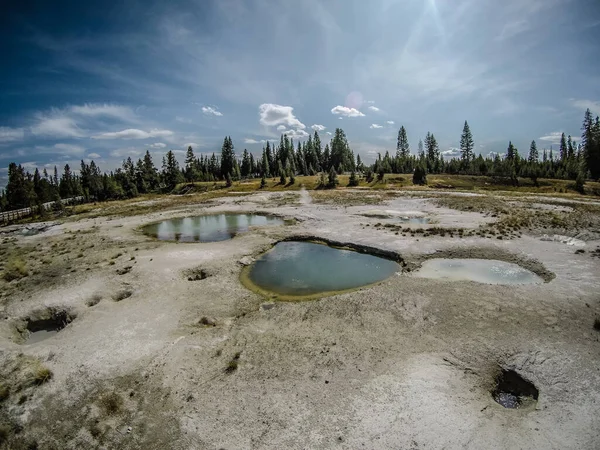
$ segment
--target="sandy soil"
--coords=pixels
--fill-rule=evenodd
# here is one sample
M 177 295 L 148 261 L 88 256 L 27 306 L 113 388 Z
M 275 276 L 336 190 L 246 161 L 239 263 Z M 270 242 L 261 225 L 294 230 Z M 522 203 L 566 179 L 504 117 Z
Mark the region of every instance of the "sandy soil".
M 296 193 L 231 196 L 203 205 L 130 217 L 71 220 L 32 237 L 12 233 L 3 239 L 6 252 L 19 248 L 31 249 L 25 257 L 36 273 L 15 281 L 1 283 L 0 336 L 1 382 L 11 387 L 1 405 L 0 424 L 5 423 L 7 448 L 25 448 L 35 442 L 39 448 L 208 449 L 354 448 L 591 449 L 600 448 L 600 332 L 593 329 L 594 316 L 600 315 L 600 258 L 594 256 L 600 241 L 586 240 L 581 252 L 562 242 L 539 239 L 553 230 L 523 233 L 520 238 L 498 240 L 473 234 L 465 237 L 399 233 L 375 225 L 388 219 L 364 217 L 374 210 L 388 211 L 392 221 L 396 215 L 424 215 L 433 221 L 427 225 L 402 225 L 411 228 L 445 227 L 478 230 L 497 219 L 476 211 L 465 212 L 438 206 L 432 197 L 394 196 L 377 205 L 321 203 L 305 190 Z M 517 262 L 543 276 L 545 284 L 507 286 L 417 278 L 408 270 L 372 287 L 308 302 L 275 302 L 271 309 L 260 305 L 273 302 L 244 288 L 238 280 L 244 258 L 257 256 L 279 240 L 297 234 L 398 252 L 407 269 L 414 270 L 424 259 L 435 256 L 482 257 Z M 298 219 L 294 225 L 259 228 L 219 243 L 181 244 L 155 241 L 143 235 L 137 227 L 158 219 L 228 211 L 267 212 Z M 512 368 L 535 384 L 540 392 L 538 403 L 532 408 L 504 409 L 490 395 L 500 368 Z M 52 338 L 30 345 L 22 343 L 27 318 L 41 318 L 56 310 L 67 311 L 74 320 Z M 30 385 L 18 385 L 19 368 L 33 357 L 53 372 L 52 379 Z M 535 197 L 536 204 L 552 204 L 552 199 Z M 130 295 L 115 302 L 123 292 Z M 205 277 L 194 277 L 202 269 Z

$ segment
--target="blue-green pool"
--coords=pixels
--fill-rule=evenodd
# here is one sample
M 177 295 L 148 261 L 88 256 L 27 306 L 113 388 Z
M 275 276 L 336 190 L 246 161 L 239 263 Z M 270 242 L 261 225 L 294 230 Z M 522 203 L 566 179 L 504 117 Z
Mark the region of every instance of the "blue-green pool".
M 305 242 L 289 241 L 276 244 L 272 249 L 261 256 L 250 269 L 248 277 L 251 282 L 262 290 L 285 296 L 308 296 L 335 291 L 340 291 L 357 288 L 384 280 L 397 272 L 401 271 L 400 265 L 392 260 L 350 250 L 336 248 L 312 242 Z
M 238 233 L 247 231 L 251 226 L 284 225 L 284 219 L 271 216 L 252 214 L 216 214 L 193 217 L 171 219 L 148 225 L 142 228 L 144 233 L 160 240 L 183 242 L 217 242 L 233 238 Z

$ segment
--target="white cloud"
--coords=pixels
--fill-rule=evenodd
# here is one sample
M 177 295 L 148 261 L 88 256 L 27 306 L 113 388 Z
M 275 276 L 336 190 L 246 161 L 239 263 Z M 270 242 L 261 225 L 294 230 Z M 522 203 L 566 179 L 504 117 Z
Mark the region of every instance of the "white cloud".
M 259 107 L 260 123 L 265 126 L 275 126 L 284 125 L 285 127 L 299 129 L 303 130 L 306 126 L 296 118 L 293 112 L 293 107 L 274 104 L 261 104 Z
M 588 109 L 595 115 L 600 115 L 600 101 L 586 100 L 578 99 L 580 100 L 572 99 L 571 102 L 573 106 L 580 109 L 584 111 Z
M 74 119 L 64 115 L 63 113 L 57 110 L 53 110 L 50 114 L 36 114 L 37 124 L 31 127 L 31 131 L 34 135 L 39 136 L 59 138 L 71 138 L 84 137 L 85 133 L 78 127 Z
M 552 144 L 560 144 L 560 143 L 562 132 L 558 131 L 556 132 L 552 132 L 549 134 L 545 136 L 540 137 L 539 140 L 551 143 Z M 564 136 L 567 136 L 566 132 Z
M 165 148 L 167 145 L 164 143 L 158 142 L 150 145 L 150 148 Z
M 84 153 L 85 152 L 85 148 L 81 146 L 77 145 L 60 143 L 58 143 L 53 146 L 54 150 L 55 149 L 63 153 L 63 154 L 74 155 L 79 155 Z
M 110 152 L 110 156 L 113 157 L 118 158 L 133 157 L 137 157 L 142 155 L 143 151 L 139 149 L 133 147 L 129 147 L 127 148 L 117 149 Z
M 19 128 L 0 127 L 0 142 L 9 142 L 23 139 L 24 135 L 24 129 Z
M 203 106 L 202 108 L 202 112 L 207 115 L 222 116 L 223 116 L 223 114 L 215 109 L 215 108 L 208 106 Z
M 72 156 L 78 156 L 84 154 L 85 148 L 79 145 L 60 143 L 58 143 L 51 146 L 38 145 L 34 147 L 34 154 L 56 154 Z
M 331 109 L 331 113 L 335 115 L 339 115 L 347 117 L 360 117 L 365 116 L 363 113 L 356 109 L 338 105 L 338 106 L 335 107 Z
M 168 130 L 153 129 L 147 132 L 142 130 L 136 129 L 127 129 L 122 131 L 114 132 L 110 132 L 104 133 L 97 135 L 91 137 L 94 139 L 144 139 L 158 137 L 166 137 L 174 135 L 172 131 Z
M 316 131 L 321 132 L 325 130 L 327 128 L 324 126 L 319 124 L 315 124 L 311 126 L 312 129 Z
M 369 106 L 368 109 L 375 112 L 379 112 L 381 110 L 378 107 L 374 106 Z
M 244 141 L 245 144 L 255 144 L 264 143 L 267 141 L 265 140 L 257 140 L 249 138 L 245 138 Z
M 284 125 L 279 125 L 277 128 L 278 131 L 282 131 L 286 129 L 287 127 Z
M 365 101 L 365 103 L 369 104 L 373 104 L 376 102 L 372 100 L 367 100 L 369 101 Z
M 306 138 L 310 135 L 307 132 L 301 129 L 297 130 L 290 130 L 284 130 L 283 129 L 282 134 L 286 134 L 289 138 L 294 138 L 299 139 Z
M 395 122 L 390 120 L 390 121 L 385 122 L 390 125 L 394 125 L 395 123 Z
M 87 155 L 89 159 L 90 158 L 97 158 L 95 159 L 102 158 L 100 157 L 102 156 L 97 153 L 91 153 Z
M 116 118 L 123 120 L 130 121 L 135 120 L 135 115 L 132 110 L 128 107 L 118 105 L 106 104 L 89 104 L 85 104 L 80 106 L 71 106 L 69 109 L 73 114 L 90 117 L 95 117 L 104 116 Z
M 382 125 L 374 124 L 373 124 L 369 127 L 372 129 L 380 129 L 384 127 Z
M 331 136 L 332 134 L 332 132 L 328 132 L 330 131 L 326 132 L 326 134 Z
M 447 150 L 445 150 L 440 152 L 443 157 L 451 158 L 460 156 L 461 154 L 461 152 L 459 148 L 453 147 L 451 147 Z
M 175 120 L 182 123 L 191 124 L 192 122 L 192 120 L 191 119 L 179 116 L 177 116 L 176 115 Z

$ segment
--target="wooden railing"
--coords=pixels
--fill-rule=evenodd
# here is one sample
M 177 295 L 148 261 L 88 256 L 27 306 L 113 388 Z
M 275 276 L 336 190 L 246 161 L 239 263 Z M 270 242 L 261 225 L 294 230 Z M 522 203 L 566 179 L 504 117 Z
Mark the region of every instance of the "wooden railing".
M 39 207 L 37 206 L 35 207 L 23 208 L 21 209 L 8 211 L 4 212 L 0 212 L 0 225 L 5 225 L 19 220 L 26 217 L 30 216 L 36 212 Z M 74 197 L 60 200 L 61 203 L 65 205 L 73 204 L 81 201 L 85 198 L 82 196 L 77 196 L 79 197 Z M 43 203 L 40 207 L 46 210 L 50 210 L 58 201 Z

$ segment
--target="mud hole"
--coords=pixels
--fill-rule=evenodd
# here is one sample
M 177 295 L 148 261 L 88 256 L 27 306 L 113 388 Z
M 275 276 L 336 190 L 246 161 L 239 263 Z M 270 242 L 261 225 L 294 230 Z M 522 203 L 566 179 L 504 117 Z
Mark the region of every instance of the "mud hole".
M 521 376 L 516 371 L 509 369 L 503 369 L 496 379 L 496 387 L 492 393 L 494 400 L 504 408 L 515 409 L 526 406 L 530 406 L 538 400 L 539 392 L 535 385 Z
M 20 320 L 16 327 L 17 331 L 20 335 L 22 343 L 29 344 L 33 344 L 52 337 L 63 329 L 75 319 L 76 315 L 70 311 L 58 308 L 47 308 L 47 309 L 35 311 L 29 316 Z

